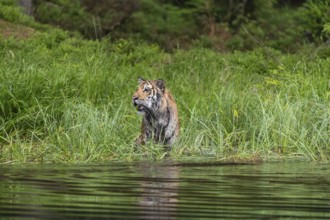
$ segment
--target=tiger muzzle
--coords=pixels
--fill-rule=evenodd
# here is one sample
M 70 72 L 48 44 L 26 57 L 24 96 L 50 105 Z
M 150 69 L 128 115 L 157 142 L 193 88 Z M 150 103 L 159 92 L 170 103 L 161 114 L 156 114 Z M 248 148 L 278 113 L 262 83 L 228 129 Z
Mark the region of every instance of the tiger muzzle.
M 137 102 L 138 98 L 139 97 L 134 96 L 132 98 L 132 102 L 133 106 L 137 106 L 136 100 Z

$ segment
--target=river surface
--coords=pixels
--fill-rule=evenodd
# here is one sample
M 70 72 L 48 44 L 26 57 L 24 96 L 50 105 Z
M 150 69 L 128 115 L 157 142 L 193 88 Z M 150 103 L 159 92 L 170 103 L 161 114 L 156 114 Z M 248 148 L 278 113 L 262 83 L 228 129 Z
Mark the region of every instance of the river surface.
M 0 219 L 330 219 L 330 164 L 314 164 L 307 162 L 285 162 L 267 163 L 255 165 L 208 162 L 192 163 L 168 162 L 109 163 L 103 164 L 61 165 L 43 164 L 5 165 L 0 165 Z

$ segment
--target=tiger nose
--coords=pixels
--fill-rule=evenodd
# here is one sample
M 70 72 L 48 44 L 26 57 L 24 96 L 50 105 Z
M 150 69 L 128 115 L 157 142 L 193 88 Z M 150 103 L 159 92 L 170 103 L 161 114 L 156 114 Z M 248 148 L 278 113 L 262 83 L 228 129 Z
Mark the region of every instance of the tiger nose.
M 135 101 L 139 98 L 137 96 L 133 96 L 132 98 L 132 102 L 135 107 L 137 105 Z

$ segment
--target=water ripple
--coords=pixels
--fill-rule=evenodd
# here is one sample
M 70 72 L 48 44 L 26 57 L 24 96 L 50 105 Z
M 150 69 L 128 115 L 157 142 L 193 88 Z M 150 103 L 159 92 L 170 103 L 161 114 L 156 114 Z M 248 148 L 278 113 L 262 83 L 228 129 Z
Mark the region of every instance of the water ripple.
M 0 219 L 19 219 L 23 218 L 40 219 L 330 219 L 330 165 L 314 165 L 303 163 L 277 163 L 253 165 L 239 164 L 199 163 L 179 163 L 163 162 L 165 163 L 106 164 L 76 165 L 70 166 L 40 165 L 12 166 L 6 165 L 0 166 Z

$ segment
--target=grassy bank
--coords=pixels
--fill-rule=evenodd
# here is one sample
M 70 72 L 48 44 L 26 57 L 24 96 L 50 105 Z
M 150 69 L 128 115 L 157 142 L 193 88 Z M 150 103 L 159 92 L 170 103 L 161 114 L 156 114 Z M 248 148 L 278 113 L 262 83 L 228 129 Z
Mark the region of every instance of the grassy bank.
M 214 157 L 219 160 L 229 158 L 255 158 L 300 157 L 316 161 L 328 161 L 330 157 L 330 60 L 313 52 L 289 55 L 266 48 L 251 52 L 236 52 L 228 54 L 220 54 L 206 49 L 196 49 L 168 54 L 161 51 L 157 46 L 138 44 L 122 40 L 116 43 L 87 41 L 69 37 L 67 33 L 57 30 L 37 32 L 27 39 L 0 39 L 0 163 L 41 162 L 69 162 L 121 160 L 128 161 L 147 158 L 163 158 L 163 152 L 156 146 L 147 146 L 134 152 L 134 140 L 139 132 L 141 119 L 131 104 L 131 97 L 137 86 L 137 77 L 142 76 L 148 79 L 162 78 L 166 81 L 178 104 L 182 128 L 180 140 L 171 152 L 172 156 L 177 159 Z

